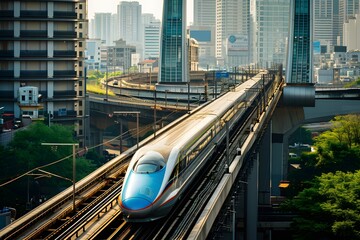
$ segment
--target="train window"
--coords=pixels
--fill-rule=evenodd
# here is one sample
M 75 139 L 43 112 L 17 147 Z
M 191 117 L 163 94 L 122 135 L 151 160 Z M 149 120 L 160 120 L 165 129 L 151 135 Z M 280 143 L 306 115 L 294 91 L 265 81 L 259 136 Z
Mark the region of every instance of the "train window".
M 137 173 L 143 174 L 146 173 L 152 173 L 161 170 L 165 165 L 164 159 L 160 153 L 152 151 L 149 151 L 144 155 L 140 157 L 134 166 L 134 171 Z
M 161 168 L 159 167 L 161 166 L 149 163 L 145 163 L 141 164 L 138 164 L 135 169 L 135 172 L 140 173 L 152 173 L 157 171 Z

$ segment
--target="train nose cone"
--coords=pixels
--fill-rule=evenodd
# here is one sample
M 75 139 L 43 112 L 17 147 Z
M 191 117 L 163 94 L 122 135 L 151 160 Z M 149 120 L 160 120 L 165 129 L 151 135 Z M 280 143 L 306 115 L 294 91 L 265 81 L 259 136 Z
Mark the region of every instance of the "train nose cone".
M 130 198 L 123 200 L 123 202 L 122 203 L 124 207 L 130 210 L 139 210 L 148 207 L 151 203 L 151 202 L 143 198 Z

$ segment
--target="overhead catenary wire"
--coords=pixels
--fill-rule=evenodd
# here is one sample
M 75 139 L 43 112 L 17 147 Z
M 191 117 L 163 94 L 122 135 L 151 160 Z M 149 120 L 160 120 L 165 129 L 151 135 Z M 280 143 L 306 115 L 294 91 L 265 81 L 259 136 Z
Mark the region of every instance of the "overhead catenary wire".
M 72 154 L 69 155 L 64 157 L 60 159 L 50 163 L 40 166 L 36 167 L 31 170 L 30 170 L 7 181 L 3 183 L 0 183 L 0 188 L 8 185 L 40 169 L 48 167 L 59 163 L 73 156 L 72 155 Z M 109 140 L 104 142 L 87 148 L 89 150 L 91 150 L 98 147 L 103 146 L 118 139 L 119 137 L 124 136 L 129 133 L 136 130 L 137 129 L 129 129 L 129 130 L 123 133 L 122 135 L 120 134 Z M 146 131 L 151 128 L 150 125 L 149 127 L 143 128 L 138 132 L 140 133 L 144 133 L 142 132 Z M 165 118 L 169 118 L 170 117 L 177 112 L 175 111 L 170 112 Z M 78 151 L 75 153 L 77 154 L 81 153 L 82 149 Z M 132 138 L 130 137 L 123 139 L 126 140 Z M 162 121 L 161 120 L 161 119 L 157 121 L 158 122 Z

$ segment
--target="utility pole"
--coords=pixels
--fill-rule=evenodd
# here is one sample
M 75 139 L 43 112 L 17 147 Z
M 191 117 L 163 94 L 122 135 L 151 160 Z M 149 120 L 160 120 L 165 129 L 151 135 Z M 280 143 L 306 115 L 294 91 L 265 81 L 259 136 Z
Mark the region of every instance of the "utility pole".
M 139 146 L 139 117 L 140 111 L 114 111 L 113 114 L 116 115 L 126 115 L 124 116 L 129 115 L 136 114 L 136 124 L 137 134 L 136 132 L 137 138 L 137 149 Z M 119 122 L 121 126 L 121 141 L 120 145 L 121 145 L 120 153 L 121 153 L 122 147 L 122 123 L 120 120 Z
M 41 143 L 41 145 L 48 146 L 72 146 L 72 150 L 73 166 L 73 176 L 72 180 L 73 190 L 73 209 L 74 213 L 76 209 L 75 200 L 75 193 L 76 173 L 76 160 L 75 156 L 76 152 L 76 146 L 80 146 L 79 145 L 78 143 Z M 69 179 L 53 174 L 46 172 L 49 174 L 53 176 L 59 177 L 64 179 L 69 180 Z M 42 171 L 44 172 L 43 169 Z

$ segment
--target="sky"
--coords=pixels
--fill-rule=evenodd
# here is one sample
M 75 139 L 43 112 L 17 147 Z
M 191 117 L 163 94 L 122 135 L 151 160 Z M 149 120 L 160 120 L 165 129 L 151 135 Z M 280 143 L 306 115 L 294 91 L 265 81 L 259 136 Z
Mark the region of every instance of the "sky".
M 88 18 L 90 19 L 94 17 L 94 13 L 97 12 L 107 12 L 116 13 L 117 9 L 117 5 L 122 1 L 118 0 L 88 0 Z M 152 13 L 156 16 L 155 17 L 161 20 L 162 18 L 162 14 L 163 0 L 137 0 L 142 6 L 142 13 Z M 188 23 L 193 21 L 193 0 L 187 0 L 187 21 Z M 133 0 L 126 0 L 129 1 L 135 1 Z

